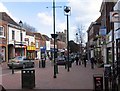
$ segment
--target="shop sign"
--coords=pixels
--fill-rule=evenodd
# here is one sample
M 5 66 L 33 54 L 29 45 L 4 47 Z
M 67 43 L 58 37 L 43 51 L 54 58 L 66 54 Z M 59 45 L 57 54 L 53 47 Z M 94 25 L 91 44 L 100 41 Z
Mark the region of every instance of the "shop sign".
M 110 22 L 120 22 L 120 11 L 118 10 L 110 12 Z
M 34 46 L 27 46 L 27 50 L 36 50 L 36 47 Z

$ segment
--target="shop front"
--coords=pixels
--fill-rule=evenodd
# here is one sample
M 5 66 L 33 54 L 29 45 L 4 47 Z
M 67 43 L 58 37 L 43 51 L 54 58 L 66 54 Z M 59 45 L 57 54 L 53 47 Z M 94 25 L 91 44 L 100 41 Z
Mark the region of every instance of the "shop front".
M 117 69 L 118 81 L 118 90 L 120 90 L 120 30 L 119 28 L 116 32 L 115 30 L 116 43 L 116 57 L 117 65 Z
M 117 30 L 116 33 L 116 60 L 119 61 L 120 61 L 120 30 Z
M 18 56 L 26 56 L 26 46 L 25 45 L 19 46 L 21 45 L 15 45 L 15 57 Z
M 27 56 L 25 56 L 29 59 L 33 59 L 34 60 L 36 56 L 36 47 L 34 46 L 27 46 Z
M 2 59 L 2 61 L 6 61 L 6 55 L 7 57 L 5 50 L 6 52 L 6 47 L 7 47 L 6 43 L 6 39 L 0 39 L 0 59 Z
M 107 54 L 106 52 L 107 58 L 107 64 L 111 64 L 112 66 L 112 31 L 110 31 L 107 36 L 106 39 L 106 40 L 107 45 L 106 43 L 107 46 L 106 50 Z

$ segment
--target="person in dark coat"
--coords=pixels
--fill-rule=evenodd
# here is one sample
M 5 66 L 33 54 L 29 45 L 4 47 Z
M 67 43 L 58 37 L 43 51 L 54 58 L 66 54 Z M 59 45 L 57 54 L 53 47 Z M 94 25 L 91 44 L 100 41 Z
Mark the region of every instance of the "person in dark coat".
M 76 63 L 77 66 L 78 64 L 79 59 L 78 56 L 75 57 Z
M 91 68 L 94 69 L 94 62 L 95 60 L 93 56 L 90 60 L 91 62 Z

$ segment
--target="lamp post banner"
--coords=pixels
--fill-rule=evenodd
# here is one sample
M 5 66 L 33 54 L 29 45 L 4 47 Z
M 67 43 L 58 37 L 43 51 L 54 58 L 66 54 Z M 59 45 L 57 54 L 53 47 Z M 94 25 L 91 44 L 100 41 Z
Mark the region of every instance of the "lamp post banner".
M 102 36 L 106 36 L 106 28 L 107 27 L 103 26 L 101 27 L 100 28 L 99 35 Z

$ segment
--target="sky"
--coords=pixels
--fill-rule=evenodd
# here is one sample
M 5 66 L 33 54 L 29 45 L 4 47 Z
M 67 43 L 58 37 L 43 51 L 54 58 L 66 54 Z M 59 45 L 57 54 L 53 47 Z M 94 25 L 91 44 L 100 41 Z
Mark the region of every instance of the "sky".
M 53 0 L 16 0 L 0 0 L 0 12 L 2 11 L 6 12 L 17 22 L 19 22 L 21 20 L 23 22 L 25 22 L 30 25 L 36 28 L 37 31 L 43 34 L 45 34 L 49 36 L 50 38 L 53 31 L 53 7 L 52 9 Z M 97 20 L 98 17 L 99 19 L 100 13 L 100 9 L 102 1 L 103 0 L 55 0 L 56 7 L 55 9 L 56 19 L 55 17 L 56 23 L 56 29 L 55 27 L 56 32 L 63 32 L 65 28 L 66 30 L 67 24 L 67 19 L 65 15 L 64 14 L 64 6 L 70 6 L 71 8 L 71 13 L 69 17 L 69 40 L 75 40 L 75 36 L 78 26 L 83 26 L 82 31 L 87 35 L 87 33 L 86 32 L 91 22 L 93 22 Z M 88 36 L 84 36 L 85 41 L 87 41 L 87 37 Z M 61 6 L 62 6 L 62 8 L 58 7 Z

